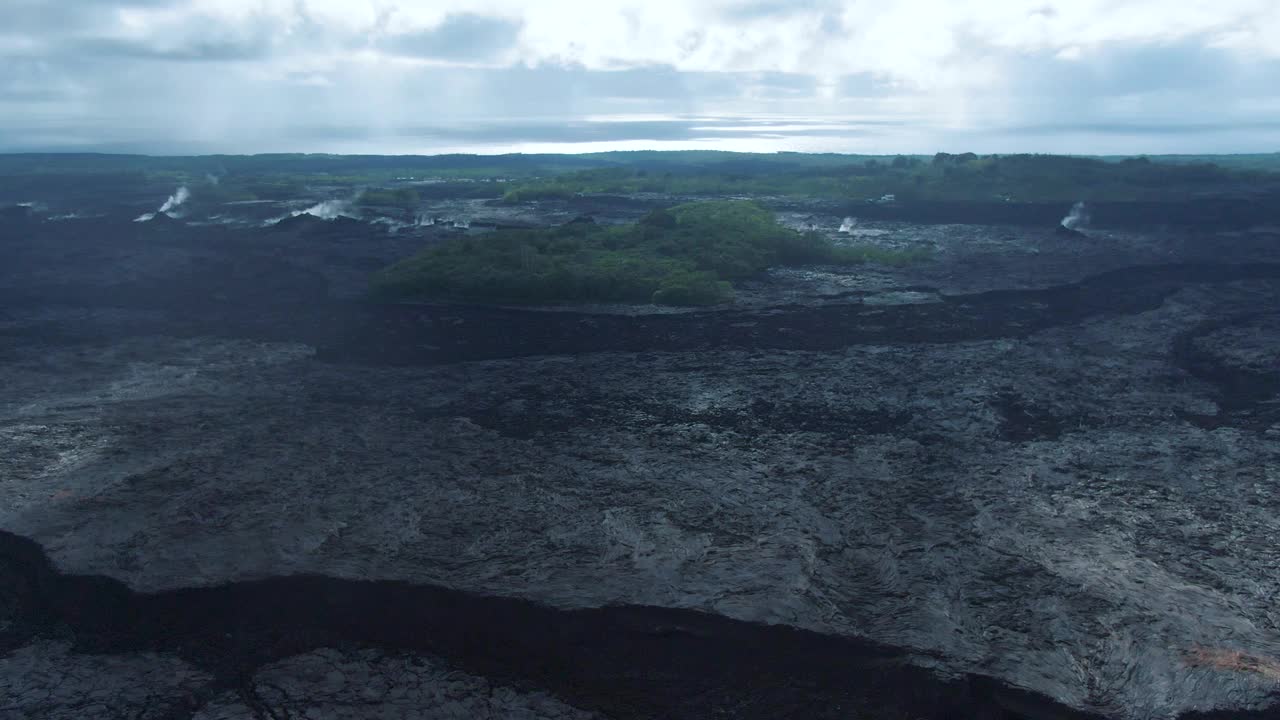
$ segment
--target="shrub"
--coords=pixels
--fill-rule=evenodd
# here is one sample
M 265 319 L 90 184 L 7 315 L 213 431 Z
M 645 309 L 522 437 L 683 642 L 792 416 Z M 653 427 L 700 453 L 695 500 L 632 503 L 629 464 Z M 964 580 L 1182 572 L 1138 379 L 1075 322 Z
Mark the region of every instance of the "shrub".
M 816 263 L 849 263 L 881 261 L 893 256 L 893 252 L 838 248 L 816 233 L 801 234 L 778 225 L 772 214 L 752 203 L 719 201 L 686 204 L 650 214 L 636 224 L 620 226 L 577 223 L 542 230 L 503 230 L 484 236 L 458 238 L 427 249 L 378 273 L 372 281 L 372 294 L 384 299 L 433 298 L 496 302 L 542 303 L 555 302 L 649 302 L 672 305 L 711 305 L 732 299 L 732 280 L 749 277 L 777 264 Z

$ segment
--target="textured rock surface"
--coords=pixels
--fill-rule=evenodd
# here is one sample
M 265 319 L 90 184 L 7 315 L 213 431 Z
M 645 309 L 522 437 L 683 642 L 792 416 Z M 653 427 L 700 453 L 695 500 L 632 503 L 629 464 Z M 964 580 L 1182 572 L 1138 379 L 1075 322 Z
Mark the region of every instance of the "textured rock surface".
M 1156 718 L 1196 709 L 1262 707 L 1272 700 L 1276 682 L 1266 674 L 1193 662 L 1196 648 L 1222 648 L 1279 658 L 1280 410 L 1277 404 L 1280 280 L 1234 279 L 1226 272 L 1211 281 L 1178 281 L 1124 313 L 1134 289 L 1118 281 L 1088 285 L 1088 313 L 1052 316 L 1035 293 L 952 299 L 947 307 L 965 319 L 946 342 L 931 342 L 903 324 L 912 303 L 892 302 L 850 316 L 875 340 L 786 349 L 672 340 L 662 353 L 648 349 L 392 367 L 355 348 L 360 364 L 334 363 L 335 347 L 236 335 L 231 320 L 206 333 L 142 296 L 128 307 L 14 305 L 1 318 L 0 527 L 39 541 L 66 572 L 105 574 L 147 591 L 308 572 L 342 578 L 406 580 L 578 608 L 624 603 L 700 609 L 736 618 L 864 637 L 910 649 L 927 666 L 990 676 L 1117 717 Z M 299 680 L 262 692 L 315 717 L 348 717 L 355 696 L 314 674 L 327 663 L 355 663 L 369 686 L 410 671 L 400 660 L 323 653 L 291 661 Z M 735 317 L 803 347 L 824 328 L 793 308 L 794 327 L 769 310 Z M 485 322 L 461 309 L 384 341 L 408 348 L 438 342 L 432 327 Z M 986 290 L 995 281 L 956 258 L 922 271 Z M 234 717 L 241 699 L 227 698 L 203 709 L 207 718 Z M 564 324 L 589 340 L 596 319 L 565 314 Z M 1148 258 L 1183 259 L 1181 245 L 1163 248 L 1148 238 Z M 1089 255 L 1078 264 L 1053 280 L 1067 283 L 1090 274 Z M 917 294 L 906 277 L 884 288 Z M 1053 312 L 1073 302 L 1065 290 Z
M 600 716 L 570 707 L 545 693 L 517 691 L 453 669 L 432 658 L 419 655 L 388 656 L 372 650 L 344 652 L 327 648 L 259 668 L 238 690 L 218 690 L 212 678 L 171 656 L 148 653 L 93 655 L 73 653 L 66 643 L 41 641 L 0 657 L 0 715 L 4 720 L 154 720 L 184 716 L 197 720 L 258 720 L 262 718 L 305 718 L 317 720 L 416 719 L 432 720 L 486 718 L 530 720 L 589 720 Z
M 589 720 L 600 716 L 580 711 L 542 693 L 524 693 L 505 687 L 494 687 L 482 679 L 449 669 L 438 662 L 418 656 L 387 657 L 371 650 L 347 652 L 326 649 L 289 659 L 263 668 L 250 681 L 250 692 L 221 695 L 195 713 L 192 720 L 256 720 L 262 717 L 306 718 L 312 720 L 466 720 L 484 718 L 522 720 Z
M 174 657 L 145 653 L 115 656 L 73 654 L 67 644 L 47 641 L 36 643 L 0 657 L 0 718 L 7 720 L 100 720 L 120 718 L 155 720 L 183 711 L 200 688 L 210 683 L 211 678 Z

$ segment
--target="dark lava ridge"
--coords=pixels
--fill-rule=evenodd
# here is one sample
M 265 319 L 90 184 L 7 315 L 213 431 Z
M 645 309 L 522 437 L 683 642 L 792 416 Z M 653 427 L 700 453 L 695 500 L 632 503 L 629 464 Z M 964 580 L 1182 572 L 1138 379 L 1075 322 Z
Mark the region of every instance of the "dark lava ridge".
M 293 576 L 150 594 L 136 593 L 107 577 L 60 574 L 35 543 L 0 530 L 0 606 L 12 619 L 0 636 L 0 651 L 9 652 L 41 636 L 72 640 L 77 653 L 171 652 L 213 676 L 214 682 L 167 708 L 163 718 L 190 718 L 214 695 L 230 690 L 252 699 L 252 674 L 269 663 L 320 648 L 365 647 L 438 656 L 467 671 L 524 688 L 546 689 L 575 705 L 614 718 L 911 718 L 983 718 L 991 720 L 1063 720 L 1095 717 L 975 674 L 945 679 L 910 664 L 905 653 L 871 643 L 779 626 L 759 625 L 692 611 L 636 606 L 617 606 L 585 610 L 557 610 L 522 600 L 477 596 L 445 588 L 394 582 L 349 581 L 319 576 Z M 262 718 L 279 717 L 268 707 L 260 707 Z

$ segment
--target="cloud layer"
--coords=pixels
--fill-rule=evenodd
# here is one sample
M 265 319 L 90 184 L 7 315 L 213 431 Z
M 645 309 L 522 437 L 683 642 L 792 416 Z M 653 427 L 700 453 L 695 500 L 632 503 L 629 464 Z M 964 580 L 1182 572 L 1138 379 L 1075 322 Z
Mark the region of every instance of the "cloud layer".
M 765 0 L 689 2 L 669 0 L 454 0 L 449 3 L 330 0 L 9 0 L 0 34 L 0 149 L 126 149 L 152 152 L 277 150 L 427 152 L 449 149 L 596 149 L 603 144 L 902 152 L 985 149 L 1091 152 L 1271 151 L 1280 145 L 1280 5 L 1272 0 L 991 0 L 976 4 L 939 0 Z M 817 129 L 790 130 L 798 117 Z

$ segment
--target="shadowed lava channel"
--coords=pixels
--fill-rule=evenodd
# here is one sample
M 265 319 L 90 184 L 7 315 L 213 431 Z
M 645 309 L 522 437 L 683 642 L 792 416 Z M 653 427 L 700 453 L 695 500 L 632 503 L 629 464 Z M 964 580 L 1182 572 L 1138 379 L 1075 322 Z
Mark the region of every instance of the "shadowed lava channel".
M 375 648 L 391 652 L 430 653 L 463 670 L 523 689 L 548 691 L 567 702 L 617 720 L 649 718 L 825 718 L 1035 720 L 1086 720 L 1099 717 L 977 674 L 941 677 L 917 666 L 900 650 L 853 638 L 832 636 L 778 625 L 761 625 L 693 611 L 637 605 L 561 611 L 524 600 L 476 595 L 441 587 L 390 581 L 354 581 L 315 575 L 289 576 L 156 593 L 138 593 L 110 577 L 59 573 L 37 543 L 0 529 L 0 653 L 7 653 L 41 636 L 71 640 L 79 653 L 171 652 L 211 675 L 214 681 L 180 699 L 155 717 L 190 719 L 214 696 L 232 691 L 254 706 L 253 673 L 271 663 L 320 648 Z M 1280 715 L 1275 711 L 1186 713 L 1184 720 L 1269 719 Z
M 1174 340 L 1172 356 L 1177 365 L 1194 377 L 1206 382 L 1216 388 L 1215 402 L 1224 410 L 1219 417 L 1189 416 L 1188 420 L 1206 427 L 1230 425 L 1266 429 L 1280 417 L 1280 406 L 1270 400 L 1280 393 L 1280 363 L 1273 362 L 1272 367 L 1243 367 L 1230 365 L 1198 345 L 1196 341 L 1221 330 L 1246 327 L 1256 321 L 1275 318 L 1272 312 L 1257 312 L 1210 320 L 1179 334 Z
M 1033 290 L 1002 290 L 945 297 L 938 303 L 895 305 L 840 304 L 814 307 L 794 305 L 747 311 L 723 310 L 656 315 L 621 315 L 448 304 L 380 304 L 324 300 L 322 287 L 311 298 L 256 304 L 217 275 L 159 287 L 113 287 L 87 291 L 65 288 L 0 293 L 0 302 L 9 307 L 89 306 L 171 310 L 171 316 L 123 321 L 102 332 L 104 339 L 160 333 L 175 336 L 209 335 L 313 345 L 320 360 L 341 363 L 408 366 L 537 356 L 605 352 L 677 351 L 713 349 L 832 351 L 856 345 L 884 343 L 950 343 L 1018 337 L 1091 319 L 1140 313 L 1158 308 L 1168 295 L 1189 284 L 1280 278 L 1280 263 L 1180 264 L 1136 266 L 1088 277 L 1080 282 Z M 93 337 L 94 329 L 77 328 L 73 335 L 81 340 Z M 44 330 L 41 338 L 57 341 Z
M 0 530 L 0 606 L 15 618 L 0 635 L 0 651 L 8 652 L 41 635 L 72 639 L 79 653 L 172 652 L 212 675 L 215 681 L 168 709 L 165 718 L 189 718 L 214 695 L 230 690 L 250 697 L 253 672 L 266 664 L 319 648 L 374 647 L 391 651 L 432 653 L 467 671 L 519 687 L 546 690 L 575 705 L 616 718 L 987 718 L 993 720 L 1094 718 L 1045 698 L 975 675 L 943 679 L 911 664 L 903 652 L 870 643 L 778 626 L 759 625 L 691 611 L 635 606 L 565 611 L 521 600 L 476 596 L 450 589 L 397 582 L 350 581 L 318 576 L 292 576 L 151 594 L 136 593 L 109 577 L 59 574 L 35 542 Z
M 1091 318 L 1131 314 L 1157 309 L 1167 296 L 1187 284 L 1280 278 L 1280 263 L 1138 266 L 1090 277 L 1078 283 L 1033 290 L 1003 290 L 944 298 L 940 303 L 887 306 L 853 304 L 816 307 L 786 306 L 760 311 L 717 311 L 641 316 L 590 314 L 454 305 L 391 305 L 320 309 L 302 314 L 289 323 L 243 317 L 238 322 L 251 322 L 262 339 L 304 341 L 316 346 L 319 360 L 380 365 L 416 365 L 535 356 L 599 352 L 682 351 L 717 348 L 828 351 L 861 344 L 892 343 L 949 343 L 1026 336 L 1045 329 L 1077 323 Z M 236 321 L 230 316 L 208 318 L 215 323 Z

